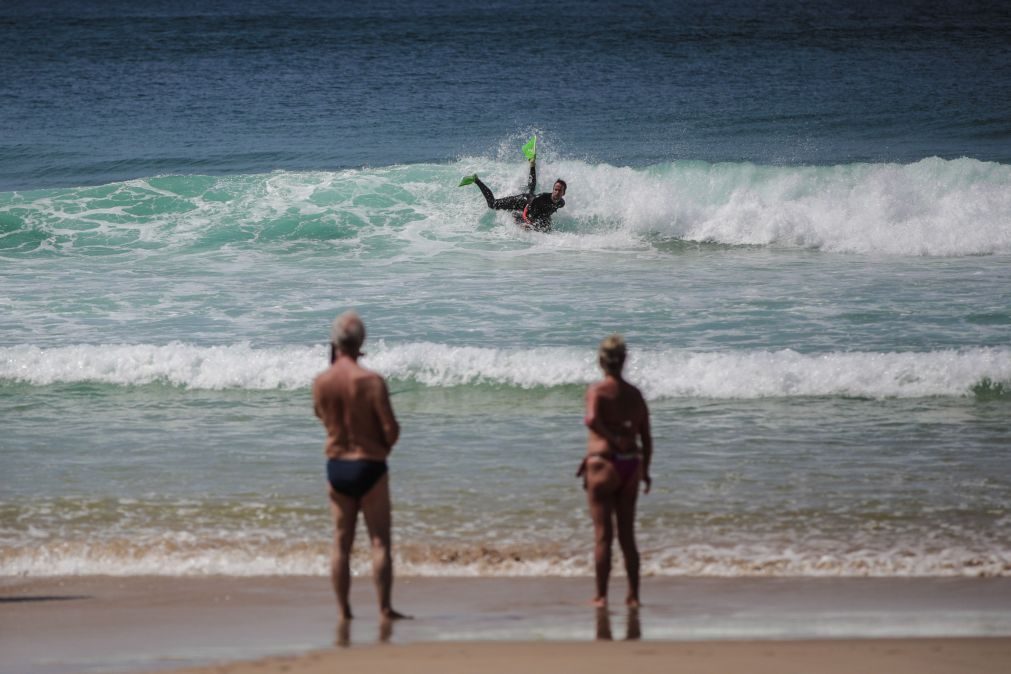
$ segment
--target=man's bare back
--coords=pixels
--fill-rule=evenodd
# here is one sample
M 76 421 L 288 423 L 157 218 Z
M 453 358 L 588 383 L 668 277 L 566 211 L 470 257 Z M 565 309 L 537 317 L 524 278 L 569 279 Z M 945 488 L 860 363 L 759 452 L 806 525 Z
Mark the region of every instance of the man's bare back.
M 385 383 L 378 374 L 362 367 L 353 359 L 338 357 L 337 361 L 314 381 L 313 394 L 316 414 L 322 421 L 327 431 L 325 454 L 330 459 L 357 459 L 385 461 L 399 435 L 399 427 L 393 413 Z

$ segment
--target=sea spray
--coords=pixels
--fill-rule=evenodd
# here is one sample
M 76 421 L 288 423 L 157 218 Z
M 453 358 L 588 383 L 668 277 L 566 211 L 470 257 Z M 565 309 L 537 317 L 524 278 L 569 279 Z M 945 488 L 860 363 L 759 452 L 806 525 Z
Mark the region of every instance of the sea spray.
M 994 347 L 905 353 L 848 352 L 800 353 L 789 349 L 776 351 L 698 352 L 679 350 L 642 350 L 631 353 L 625 375 L 640 386 L 649 399 L 680 397 L 743 399 L 779 397 L 835 396 L 878 398 L 990 395 L 1011 385 L 1011 349 Z M 248 343 L 206 347 L 174 342 L 164 345 L 77 345 L 44 349 L 27 345 L 0 348 L 0 383 L 25 383 L 37 386 L 83 382 L 128 386 L 159 384 L 192 389 L 292 390 L 306 388 L 326 364 L 326 350 L 322 346 L 255 348 Z M 598 376 L 597 367 L 584 350 L 565 347 L 543 347 L 519 350 L 456 346 L 427 342 L 392 344 L 379 341 L 372 345 L 366 363 L 392 380 L 436 387 L 489 385 L 525 389 L 586 385 Z
M 765 166 L 753 164 L 686 161 L 636 168 L 563 160 L 544 163 L 542 175 L 564 175 L 571 186 L 566 208 L 556 216 L 555 230 L 565 236 L 529 238 L 535 245 L 599 249 L 639 247 L 652 240 L 669 239 L 729 245 L 767 246 L 865 254 L 908 256 L 951 256 L 1011 253 L 1011 166 L 965 158 L 954 160 L 931 158 L 908 164 L 856 164 L 829 166 Z M 441 240 L 451 248 L 463 240 L 480 241 L 492 235 L 481 222 L 509 224 L 505 215 L 489 213 L 476 191 L 455 188 L 460 174 L 478 171 L 499 195 L 523 190 L 518 165 L 482 158 L 464 158 L 453 164 L 422 164 L 338 171 L 225 176 L 160 176 L 95 187 L 0 193 L 0 254 L 27 254 L 53 250 L 63 254 L 112 254 L 144 249 L 213 250 L 220 247 L 326 243 L 341 248 L 361 246 L 373 236 L 365 251 L 382 256 Z

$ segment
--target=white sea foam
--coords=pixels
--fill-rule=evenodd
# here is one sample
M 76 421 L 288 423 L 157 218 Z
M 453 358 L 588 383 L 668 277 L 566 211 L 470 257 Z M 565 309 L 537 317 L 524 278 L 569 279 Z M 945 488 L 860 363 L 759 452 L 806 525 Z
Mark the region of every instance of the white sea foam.
M 564 214 L 582 220 L 612 220 L 617 228 L 687 240 L 727 244 L 788 246 L 838 252 L 916 256 L 978 255 L 1011 252 L 1011 166 L 968 159 L 948 160 L 933 158 L 910 164 L 860 164 L 824 167 L 772 167 L 747 164 L 715 164 L 684 162 L 642 170 L 566 162 L 558 169 L 568 175 L 573 189 Z
M 830 577 L 853 576 L 888 577 L 971 576 L 1011 576 L 1011 550 L 970 550 L 958 547 L 925 550 L 907 546 L 892 549 L 839 547 L 835 550 L 805 550 L 795 545 L 782 548 L 755 542 L 724 547 L 702 544 L 674 547 L 659 553 L 645 551 L 642 555 L 642 574 L 658 576 L 748 577 Z M 198 541 L 172 540 L 146 547 L 123 541 L 6 546 L 0 549 L 0 576 L 114 575 L 207 576 L 323 575 L 327 572 L 329 551 L 326 543 L 292 544 L 288 541 L 268 546 L 241 543 L 213 548 L 201 548 Z M 531 556 L 521 559 L 481 550 L 458 561 L 437 550 L 419 554 L 408 545 L 396 551 L 396 567 L 400 576 L 490 577 L 593 576 L 592 561 L 584 549 L 548 556 Z M 355 552 L 352 563 L 353 574 L 369 576 L 371 564 L 364 547 Z
M 813 396 L 893 397 L 968 396 L 984 380 L 1006 389 L 1011 385 L 1011 349 L 1005 347 L 898 353 L 838 352 L 804 354 L 793 351 L 696 352 L 681 350 L 637 351 L 631 355 L 625 374 L 652 399 L 673 397 L 738 398 Z M 45 349 L 30 345 L 0 348 L 0 381 L 45 385 L 88 382 L 126 386 L 159 383 L 194 389 L 297 389 L 307 387 L 326 364 L 325 347 L 255 348 L 249 344 L 203 347 L 174 342 L 164 345 L 78 345 Z M 390 378 L 435 387 L 494 385 L 527 389 L 585 384 L 598 377 L 595 361 L 585 350 L 559 347 L 518 350 L 453 346 L 427 342 L 387 345 L 380 341 L 373 345 L 364 364 Z
M 910 164 L 854 164 L 831 166 L 762 166 L 746 163 L 681 162 L 638 168 L 545 158 L 540 169 L 543 189 L 552 176 L 564 176 L 570 184 L 566 208 L 557 214 L 557 231 L 551 236 L 528 234 L 507 226 L 511 237 L 531 240 L 536 247 L 586 249 L 641 248 L 652 238 L 902 256 L 955 256 L 1011 253 L 1011 166 L 967 158 L 952 160 L 929 158 Z M 422 164 L 329 172 L 278 172 L 264 175 L 155 177 L 93 188 L 0 194 L 0 214 L 21 225 L 0 233 L 0 239 L 28 230 L 43 235 L 33 246 L 65 252 L 91 247 L 126 251 L 137 245 L 176 248 L 251 242 L 259 245 L 277 241 L 332 241 L 335 245 L 356 247 L 371 237 L 375 249 L 389 249 L 388 243 L 407 243 L 411 254 L 423 255 L 457 245 L 459 236 L 480 239 L 495 235 L 476 226 L 488 212 L 476 190 L 457 190 L 458 176 L 478 171 L 500 197 L 524 189 L 524 165 L 486 158 L 464 158 L 451 165 Z
M 224 346 L 199 347 L 173 342 L 166 345 L 80 345 L 48 349 L 31 346 L 0 348 L 0 379 L 41 385 L 87 382 L 128 386 L 161 383 L 195 389 L 293 389 L 307 386 L 326 360 L 323 347 L 306 348 L 254 349 L 247 343 Z

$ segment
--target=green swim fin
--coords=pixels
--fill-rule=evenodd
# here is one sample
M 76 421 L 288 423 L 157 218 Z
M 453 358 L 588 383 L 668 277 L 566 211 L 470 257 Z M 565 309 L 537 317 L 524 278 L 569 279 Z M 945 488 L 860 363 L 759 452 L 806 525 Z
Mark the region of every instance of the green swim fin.
M 522 151 L 524 155 L 528 161 L 534 159 L 536 155 L 536 142 L 537 138 L 534 134 L 527 143 L 522 146 Z
M 466 176 L 462 178 L 458 186 L 464 186 L 469 185 L 475 183 L 477 178 L 477 174 L 471 174 L 473 175 Z

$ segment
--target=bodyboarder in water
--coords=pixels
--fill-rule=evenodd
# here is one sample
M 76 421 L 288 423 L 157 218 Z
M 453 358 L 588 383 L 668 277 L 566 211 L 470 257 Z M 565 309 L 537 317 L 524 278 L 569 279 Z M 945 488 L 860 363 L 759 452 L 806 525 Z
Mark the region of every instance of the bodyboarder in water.
M 551 216 L 565 205 L 564 196 L 568 187 L 563 179 L 556 179 L 551 192 L 536 194 L 536 155 L 535 151 L 536 137 L 533 137 L 522 149 L 529 162 L 530 168 L 526 192 L 522 194 L 496 199 L 490 189 L 475 174 L 462 178 L 460 186 L 476 184 L 484 196 L 489 208 L 496 210 L 504 210 L 513 211 L 518 224 L 524 228 L 545 232 L 551 230 Z

